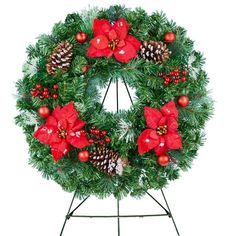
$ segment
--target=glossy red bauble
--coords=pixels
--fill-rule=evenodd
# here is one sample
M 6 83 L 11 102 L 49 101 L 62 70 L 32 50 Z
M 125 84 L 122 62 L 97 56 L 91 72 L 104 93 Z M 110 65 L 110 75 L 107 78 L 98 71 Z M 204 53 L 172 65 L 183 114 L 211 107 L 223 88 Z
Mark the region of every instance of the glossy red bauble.
M 185 107 L 189 105 L 189 101 L 190 102 L 188 97 L 184 95 L 183 95 L 179 97 L 178 100 L 178 105 L 182 107 Z
M 78 32 L 75 37 L 76 41 L 79 43 L 84 43 L 87 39 L 87 34 L 84 32 Z
M 157 163 L 162 166 L 166 166 L 169 165 L 170 161 L 170 157 L 167 155 L 160 155 L 157 159 Z
M 39 108 L 38 109 L 38 115 L 42 118 L 46 118 L 50 115 L 50 111 L 48 107 L 47 106 L 43 106 Z
M 175 41 L 176 39 L 176 34 L 173 32 L 167 32 L 164 37 L 164 41 L 168 43 L 171 43 Z
M 89 160 L 89 155 L 90 157 L 89 151 L 85 150 L 84 151 L 80 151 L 78 154 L 78 159 L 82 162 L 88 162 Z

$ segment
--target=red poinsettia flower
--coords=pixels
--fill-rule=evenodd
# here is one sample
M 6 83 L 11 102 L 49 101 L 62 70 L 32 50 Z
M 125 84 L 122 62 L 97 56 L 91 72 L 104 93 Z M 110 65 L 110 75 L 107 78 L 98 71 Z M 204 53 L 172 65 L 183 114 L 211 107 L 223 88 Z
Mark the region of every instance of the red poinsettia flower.
M 166 153 L 170 149 L 178 149 L 182 148 L 182 140 L 180 135 L 177 130 L 178 126 L 178 121 L 177 123 L 178 115 L 178 111 L 176 108 L 174 101 L 170 101 L 158 110 L 154 108 L 149 107 L 145 107 L 144 114 L 148 128 L 143 131 L 138 138 L 138 142 L 137 140 L 139 154 L 142 154 L 154 149 L 156 155 L 160 155 Z
M 91 40 L 90 44 L 91 44 L 88 50 L 87 55 L 90 57 L 111 57 L 113 54 L 117 60 L 124 63 L 128 63 L 131 59 L 137 56 L 137 52 L 140 48 L 141 42 L 134 37 L 128 34 L 129 24 L 123 19 L 121 18 L 112 25 L 107 20 L 103 20 L 95 19 L 93 23 L 93 31 L 95 37 Z
M 47 118 L 46 123 L 40 126 L 34 134 L 34 137 L 44 144 L 50 145 L 52 154 L 55 161 L 60 160 L 62 156 L 66 155 L 69 151 L 71 145 L 77 148 L 82 148 L 90 144 L 87 138 L 84 130 L 81 129 L 85 126 L 85 122 L 79 119 L 77 111 L 74 108 L 72 101 L 62 108 L 59 106 L 56 107 L 52 113 L 52 115 Z

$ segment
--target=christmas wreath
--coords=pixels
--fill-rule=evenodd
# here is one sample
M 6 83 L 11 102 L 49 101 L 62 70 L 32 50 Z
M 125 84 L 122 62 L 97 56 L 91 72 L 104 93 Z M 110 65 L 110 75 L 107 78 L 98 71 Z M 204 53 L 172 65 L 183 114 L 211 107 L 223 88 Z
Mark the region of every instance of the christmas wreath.
M 78 196 L 83 197 L 91 194 L 101 197 L 106 197 L 112 194 L 120 198 L 127 195 L 140 196 L 150 189 L 159 189 L 166 185 L 168 181 L 178 179 L 180 170 L 187 170 L 196 156 L 199 146 L 203 144 L 204 136 L 203 130 L 206 121 L 211 116 L 213 107 L 207 90 L 208 78 L 206 73 L 202 68 L 204 61 L 202 54 L 193 48 L 193 42 L 186 35 L 185 29 L 168 20 L 164 14 L 156 12 L 149 16 L 142 8 L 132 10 L 119 6 L 113 6 L 108 9 L 92 9 L 78 13 L 69 14 L 64 21 L 55 24 L 50 35 L 41 35 L 35 45 L 30 45 L 27 49 L 28 58 L 23 68 L 24 76 L 17 83 L 18 96 L 17 103 L 19 114 L 16 118 L 16 123 L 23 128 L 29 146 L 30 156 L 29 163 L 40 171 L 44 177 L 55 180 L 65 191 L 73 191 L 78 188 Z M 116 113 L 104 108 L 103 103 L 106 96 L 102 99 L 101 90 L 109 87 L 112 82 L 124 83 L 133 105 L 127 110 L 118 109 Z M 135 91 L 135 99 L 130 96 L 129 87 Z

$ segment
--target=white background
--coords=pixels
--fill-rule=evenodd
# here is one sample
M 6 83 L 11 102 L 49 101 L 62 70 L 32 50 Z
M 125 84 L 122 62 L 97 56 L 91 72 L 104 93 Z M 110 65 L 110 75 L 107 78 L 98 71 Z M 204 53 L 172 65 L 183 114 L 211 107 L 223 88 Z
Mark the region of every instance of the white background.
M 16 80 L 22 76 L 21 67 L 26 58 L 25 49 L 29 43 L 34 43 L 37 36 L 42 33 L 49 33 L 54 23 L 65 18 L 67 13 L 78 11 L 88 6 L 108 6 L 116 3 L 125 4 L 130 7 L 141 6 L 150 12 L 154 10 L 162 10 L 180 25 L 188 29 L 188 35 L 195 40 L 195 47 L 204 52 L 207 59 L 205 68 L 208 72 L 211 79 L 209 88 L 213 90 L 212 94 L 215 101 L 215 114 L 212 120 L 207 124 L 207 142 L 201 149 L 191 171 L 182 174 L 180 180 L 171 183 L 166 191 L 166 194 L 182 236 L 224 236 L 236 236 L 235 221 L 235 166 L 236 162 L 235 145 L 235 90 L 236 85 L 235 70 L 236 41 L 235 26 L 235 12 L 234 1 L 227 0 L 223 1 L 216 0 L 212 1 L 200 0 L 196 1 L 182 0 L 172 0 L 118 1 L 112 0 L 108 1 L 44 0 L 37 1 L 27 0 L 16 1 L 9 0 L 0 2 L 0 82 L 0 105 L 0 143 L 1 147 L 0 176 L 1 191 L 0 196 L 0 236 L 7 236 L 58 236 L 72 195 L 64 192 L 54 182 L 45 180 L 33 169 L 27 163 L 28 153 L 28 147 L 21 129 L 15 126 L 13 118 L 17 113 L 15 109 L 15 100 L 12 95 L 15 91 L 14 84 Z M 155 235 L 170 236 L 175 235 L 173 226 L 168 218 L 159 218 L 155 219 L 146 219 L 122 220 L 121 236 L 136 235 Z M 65 232 L 64 236 L 87 235 L 116 235 L 116 220 L 87 220 L 70 219 Z M 122 213 L 133 211 L 137 213 L 139 207 L 141 213 L 155 209 L 156 204 L 147 198 L 139 202 L 128 199 L 121 203 Z M 93 198 L 84 208 L 84 212 L 105 210 L 106 212 L 115 211 L 116 202 L 111 199 L 101 202 Z

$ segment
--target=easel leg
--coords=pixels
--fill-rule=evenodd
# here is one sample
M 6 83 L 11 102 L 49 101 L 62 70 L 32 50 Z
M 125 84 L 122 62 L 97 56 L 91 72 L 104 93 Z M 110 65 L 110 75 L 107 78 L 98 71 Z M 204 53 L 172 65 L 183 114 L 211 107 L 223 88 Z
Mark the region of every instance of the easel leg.
M 170 208 L 167 201 L 163 191 L 163 189 L 161 189 L 161 192 L 164 199 L 167 207 L 170 214 L 170 216 L 174 225 L 176 231 L 178 236 L 180 236 L 178 229 L 173 216 L 171 212 Z
M 118 230 L 118 236 L 120 236 L 120 220 L 119 216 L 120 216 L 119 204 L 120 200 L 118 198 L 117 201 L 117 216 Z
M 65 215 L 65 220 L 63 226 L 61 230 L 60 236 L 62 236 L 65 226 L 67 222 L 67 219 L 68 221 L 70 217 L 69 214 L 71 210 L 75 197 L 78 190 L 77 188 L 72 199 L 68 212 L 66 216 Z

